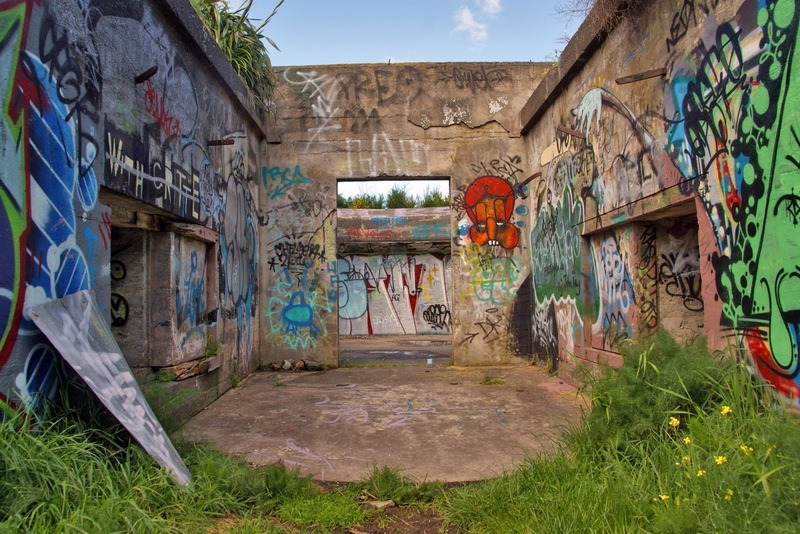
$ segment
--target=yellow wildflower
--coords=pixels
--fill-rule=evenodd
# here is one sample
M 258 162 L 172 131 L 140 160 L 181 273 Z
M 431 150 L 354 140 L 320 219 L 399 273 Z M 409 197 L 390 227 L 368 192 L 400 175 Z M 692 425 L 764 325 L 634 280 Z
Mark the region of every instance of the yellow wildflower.
M 753 448 L 743 444 L 741 446 L 740 444 L 740 449 L 747 455 L 753 454 L 754 450 Z
M 688 455 L 684 455 L 682 458 L 682 459 L 684 462 L 688 462 L 690 461 L 690 457 Z
M 673 429 L 677 429 L 680 425 L 680 420 L 676 418 L 671 416 L 669 419 L 669 426 L 673 428 Z
M 726 405 L 723 405 L 721 408 L 721 414 L 724 416 L 729 415 L 733 411 L 731 407 Z
M 670 496 L 666 494 L 660 494 L 659 497 L 662 501 L 665 501 L 670 499 Z
M 696 476 L 699 477 L 703 477 L 706 473 L 707 471 L 703 469 L 699 469 Z
M 734 491 L 731 489 L 727 489 L 726 492 L 725 496 L 725 500 L 729 502 L 731 501 L 734 495 Z
M 692 442 L 690 437 L 688 436 L 687 436 L 683 438 L 683 440 L 684 444 L 688 445 Z
M 714 459 L 717 465 L 721 465 L 727 462 L 727 460 L 728 460 L 726 456 L 714 456 Z

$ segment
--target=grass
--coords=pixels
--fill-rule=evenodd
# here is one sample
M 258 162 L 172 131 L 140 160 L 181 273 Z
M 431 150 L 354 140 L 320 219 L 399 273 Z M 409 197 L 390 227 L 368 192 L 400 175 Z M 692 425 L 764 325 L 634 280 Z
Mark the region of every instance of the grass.
M 795 532 L 800 531 L 800 427 L 797 414 L 790 412 L 739 363 L 715 361 L 699 344 L 682 347 L 662 335 L 644 345 L 630 347 L 623 367 L 591 382 L 592 409 L 584 414 L 581 426 L 567 431 L 558 451 L 528 459 L 522 466 L 502 476 L 474 484 L 445 488 L 442 484 L 413 481 L 395 467 L 376 466 L 365 481 L 324 489 L 280 464 L 255 468 L 203 445 L 179 448 L 193 479 L 189 489 L 179 488 L 138 446 L 104 422 L 101 414 L 85 410 L 56 412 L 45 423 L 0 405 L 0 532 L 189 532 L 338 532 L 383 525 L 397 526 L 408 517 L 370 508 L 367 501 L 391 501 L 413 514 L 445 518 L 447 526 L 460 532 Z
M 773 392 L 755 381 L 744 366 L 731 361 L 717 362 L 702 348 L 703 342 L 682 347 L 661 332 L 653 341 L 628 348 L 623 368 L 607 370 L 606 375 L 591 382 L 592 410 L 584 414 L 581 427 L 569 430 L 558 453 L 530 458 L 522 467 L 501 477 L 443 493 L 437 501 L 450 524 L 464 532 L 608 532 L 627 531 L 664 532 L 800 532 L 800 428 L 797 415 L 785 410 Z
M 505 382 L 502 378 L 496 377 L 489 375 L 485 375 L 479 382 L 480 385 L 501 385 L 505 383 Z
M 403 474 L 401 468 L 386 466 L 373 467 L 367 480 L 350 484 L 349 491 L 355 492 L 359 500 L 368 500 L 391 501 L 396 505 L 401 506 L 421 505 L 433 502 L 435 498 L 442 490 L 444 486 L 439 482 L 417 482 Z

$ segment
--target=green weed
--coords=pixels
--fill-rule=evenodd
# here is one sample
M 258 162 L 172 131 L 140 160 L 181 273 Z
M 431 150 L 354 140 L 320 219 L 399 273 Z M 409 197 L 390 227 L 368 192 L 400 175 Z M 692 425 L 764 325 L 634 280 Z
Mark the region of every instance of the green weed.
M 192 483 L 188 489 L 181 488 L 137 445 L 130 443 L 120 444 L 119 436 L 96 429 L 88 429 L 85 422 L 69 420 L 69 413 L 33 427 L 31 415 L 14 413 L 4 406 L 5 415 L 0 422 L 0 514 L 0 531 L 47 532 L 77 531 L 82 532 L 181 532 L 208 528 L 218 519 L 232 514 L 242 516 L 273 513 L 284 501 L 312 497 L 317 494 L 309 479 L 288 471 L 281 465 L 254 469 L 241 460 L 230 458 L 208 447 L 200 446 L 185 449 L 182 455 L 192 475 Z
M 481 385 L 501 385 L 505 383 L 505 382 L 502 378 L 496 377 L 489 375 L 485 375 L 479 383 Z

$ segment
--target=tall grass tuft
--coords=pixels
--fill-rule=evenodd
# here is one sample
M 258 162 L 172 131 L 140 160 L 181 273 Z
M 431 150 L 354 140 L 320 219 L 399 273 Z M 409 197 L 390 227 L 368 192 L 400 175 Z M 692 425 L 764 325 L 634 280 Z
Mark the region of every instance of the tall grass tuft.
M 277 83 L 273 71 L 266 42 L 277 50 L 277 45 L 262 32 L 285 0 L 279 0 L 271 13 L 257 27 L 249 16 L 254 0 L 244 0 L 238 9 L 232 9 L 226 0 L 191 0 L 192 5 L 209 32 L 214 38 L 239 75 L 255 97 L 256 107 L 261 111 L 265 110 Z
M 392 501 L 399 506 L 420 505 L 432 502 L 443 489 L 443 484 L 436 482 L 417 482 L 405 475 L 400 468 L 388 466 L 376 466 L 371 469 L 369 478 L 365 481 L 351 483 L 348 488 L 362 498 Z
M 787 411 L 769 388 L 755 381 L 745 366 L 732 361 L 716 362 L 700 343 L 681 347 L 662 332 L 655 339 L 629 348 L 623 368 L 610 370 L 591 384 L 592 411 L 584 414 L 581 426 L 570 431 L 558 453 L 532 458 L 517 470 L 475 486 L 453 489 L 438 500 L 450 524 L 466 532 L 615 532 L 619 531 L 678 532 L 800 532 L 800 428 L 797 415 Z

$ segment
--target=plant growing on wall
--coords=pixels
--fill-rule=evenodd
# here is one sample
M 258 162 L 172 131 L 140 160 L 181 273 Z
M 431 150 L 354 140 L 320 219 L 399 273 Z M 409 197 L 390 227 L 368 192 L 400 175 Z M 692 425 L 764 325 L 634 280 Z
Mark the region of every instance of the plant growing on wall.
M 257 27 L 248 16 L 254 0 L 246 0 L 239 9 L 231 10 L 227 0 L 190 0 L 193 7 L 236 71 L 248 87 L 255 98 L 257 108 L 261 111 L 265 110 L 277 82 L 275 78 L 265 41 L 277 50 L 277 45 L 268 37 L 263 34 L 263 30 L 285 0 L 279 0 L 271 13 Z

